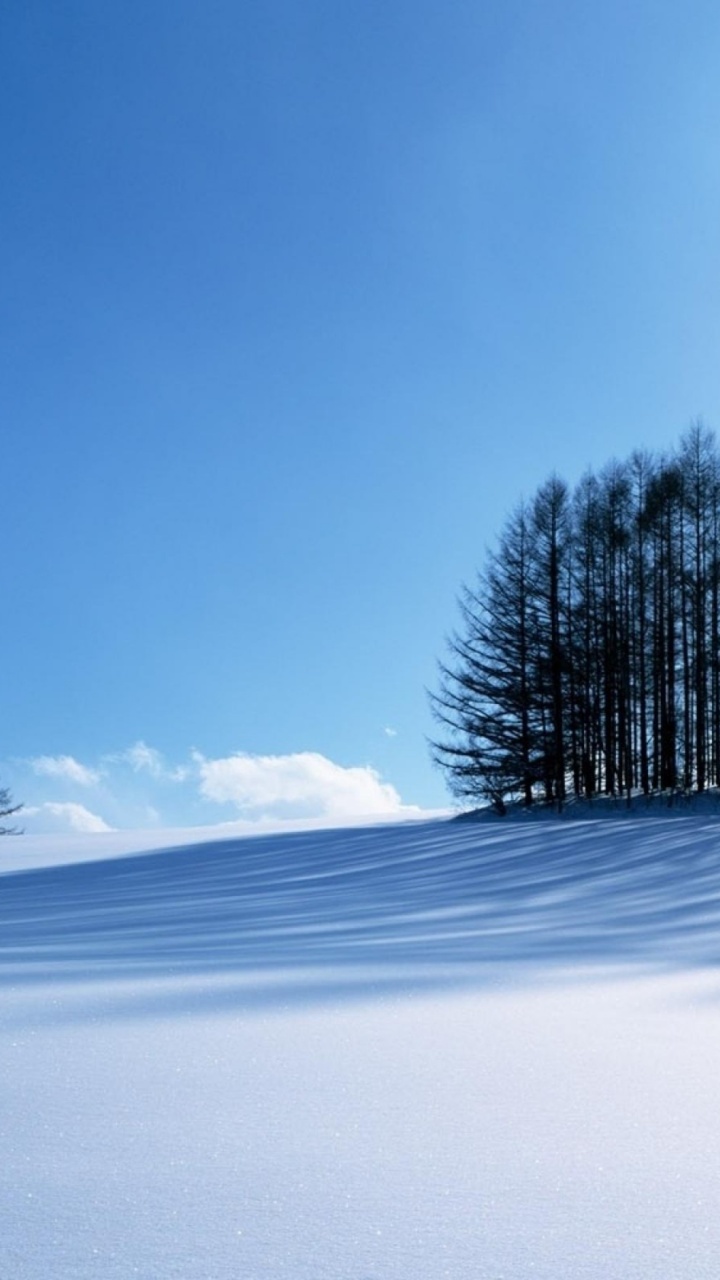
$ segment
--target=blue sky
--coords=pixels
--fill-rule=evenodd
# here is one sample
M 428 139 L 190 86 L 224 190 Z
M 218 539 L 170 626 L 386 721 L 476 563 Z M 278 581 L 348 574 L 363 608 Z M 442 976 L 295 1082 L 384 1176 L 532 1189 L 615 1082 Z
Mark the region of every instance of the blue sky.
M 666 448 L 696 415 L 720 425 L 720 9 L 712 2 L 506 3 L 232 3 L 228 0 L 54 4 L 25 0 L 0 7 L 0 91 L 4 124 L 2 252 L 3 623 L 0 776 L 28 806 L 25 827 L 93 825 L 73 804 L 109 827 L 322 815 L 444 805 L 443 779 L 430 767 L 425 740 L 432 728 L 426 701 L 462 580 L 471 578 L 511 507 L 555 469 L 571 479 L 638 445 Z

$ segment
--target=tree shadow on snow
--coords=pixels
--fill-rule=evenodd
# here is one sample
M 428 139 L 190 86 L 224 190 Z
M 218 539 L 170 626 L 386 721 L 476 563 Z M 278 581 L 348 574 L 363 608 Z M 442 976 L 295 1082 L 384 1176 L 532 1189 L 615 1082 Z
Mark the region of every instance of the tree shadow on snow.
M 131 1014 L 229 1009 L 266 1009 L 488 982 L 540 967 L 594 965 L 715 965 L 720 957 L 720 826 L 706 817 L 691 816 L 669 823 L 662 818 L 501 825 L 446 822 L 246 838 L 110 860 L 10 873 L 0 877 L 0 981 L 14 999 L 53 988 L 65 992 L 66 1008 Z

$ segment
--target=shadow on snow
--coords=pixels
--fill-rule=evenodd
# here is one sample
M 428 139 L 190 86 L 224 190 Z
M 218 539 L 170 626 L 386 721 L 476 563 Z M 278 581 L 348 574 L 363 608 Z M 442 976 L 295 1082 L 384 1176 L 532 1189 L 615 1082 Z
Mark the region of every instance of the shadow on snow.
M 0 875 L 0 979 L 14 995 L 52 985 L 77 998 L 84 1011 L 150 1013 L 226 1008 L 262 1008 L 490 981 L 542 966 L 641 964 L 646 966 L 715 965 L 720 957 L 720 824 L 705 817 L 690 816 L 669 822 L 664 818 L 498 825 L 438 821 L 400 826 L 255 837 L 101 861 Z

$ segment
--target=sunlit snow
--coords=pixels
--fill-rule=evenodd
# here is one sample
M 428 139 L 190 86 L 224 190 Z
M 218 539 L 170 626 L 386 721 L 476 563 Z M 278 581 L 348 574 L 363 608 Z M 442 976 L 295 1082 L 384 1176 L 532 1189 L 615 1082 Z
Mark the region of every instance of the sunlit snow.
M 1 1280 L 84 1280 L 141 1276 L 145 1280 L 528 1280 L 715 1280 L 719 1255 L 720 1120 L 716 1079 L 720 1050 L 720 823 L 704 815 L 607 821 L 530 823 L 436 822 L 268 836 L 119 856 L 118 837 L 85 837 L 116 856 L 22 869 L 22 839 L 1 842 L 0 866 L 14 864 L 0 879 L 2 1219 Z

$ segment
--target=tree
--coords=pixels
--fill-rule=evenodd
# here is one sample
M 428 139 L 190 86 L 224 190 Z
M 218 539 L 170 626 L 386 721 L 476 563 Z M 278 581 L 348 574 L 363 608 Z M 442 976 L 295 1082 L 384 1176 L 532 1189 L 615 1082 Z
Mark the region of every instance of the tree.
M 708 605 L 710 578 L 708 570 L 713 540 L 713 517 L 717 505 L 718 465 L 714 436 L 701 422 L 695 422 L 681 440 L 680 464 L 684 478 L 685 506 L 689 538 L 684 581 L 687 606 L 684 614 L 688 636 L 684 662 L 685 690 L 686 785 L 691 785 L 693 769 L 698 791 L 702 792 L 706 786 L 709 733 L 708 714 L 708 674 L 712 644 L 709 637 Z M 695 730 L 694 745 L 691 734 L 693 718 Z
M 435 762 L 446 771 L 451 790 L 462 799 L 489 799 L 501 810 L 509 795 L 530 806 L 537 798 L 561 806 L 569 794 L 591 798 L 599 792 L 616 796 L 720 786 L 720 458 L 713 434 L 697 422 L 683 436 L 676 452 L 659 458 L 637 450 L 627 462 L 612 462 L 597 476 L 587 473 L 573 493 L 554 475 L 508 521 L 474 588 L 462 589 L 461 624 L 449 641 L 450 657 L 440 665 L 440 692 L 430 698 L 444 737 L 431 745 Z
M 0 821 L 21 811 L 22 804 L 13 805 L 11 794 L 9 789 L 0 787 Z M 8 827 L 4 825 L 0 825 L 0 835 L 11 834 L 16 834 L 18 829 L 14 827 Z
M 441 693 L 430 696 L 435 718 L 450 734 L 443 742 L 432 742 L 433 758 L 447 774 L 452 792 L 461 798 L 489 798 L 499 810 L 503 808 L 505 795 L 518 791 L 526 805 L 532 804 L 534 785 L 543 772 L 535 743 L 538 737 L 538 702 L 530 693 L 537 684 L 536 661 L 533 652 L 538 627 L 533 587 L 532 520 L 525 506 L 520 506 L 505 526 L 497 553 L 490 554 L 486 571 L 478 577 L 476 589 L 463 588 L 460 601 L 463 630 L 449 638 L 450 662 L 440 665 Z
M 567 485 L 554 475 L 538 492 L 533 506 L 532 527 L 536 573 L 536 614 L 535 643 L 543 712 L 543 780 L 547 799 L 562 805 L 566 795 L 568 681 L 570 666 L 571 629 L 566 584 L 569 548 L 570 516 Z

